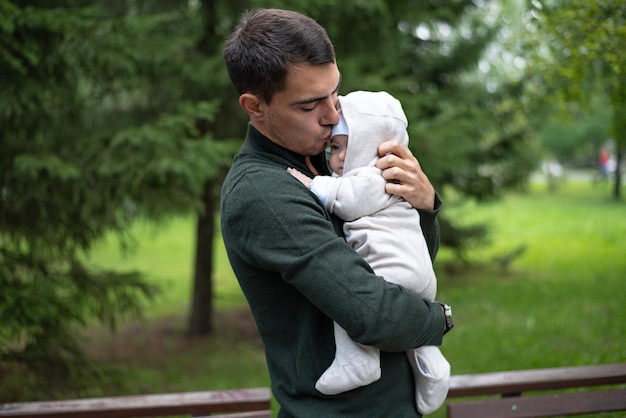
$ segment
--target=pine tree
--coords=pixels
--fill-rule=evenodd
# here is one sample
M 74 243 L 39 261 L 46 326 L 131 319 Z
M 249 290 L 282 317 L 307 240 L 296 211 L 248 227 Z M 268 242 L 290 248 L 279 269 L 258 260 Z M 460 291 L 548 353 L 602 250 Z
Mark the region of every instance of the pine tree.
M 113 327 L 123 315 L 139 315 L 143 301 L 158 291 L 137 272 L 98 271 L 84 262 L 93 244 L 110 232 L 117 234 L 127 243 L 129 227 L 138 219 L 162 221 L 175 214 L 203 210 L 202 194 L 205 184 L 215 178 L 230 161 L 236 147 L 225 141 L 216 141 L 208 128 L 218 111 L 219 95 L 211 97 L 212 83 L 192 83 L 212 73 L 220 84 L 226 85 L 225 71 L 216 70 L 221 60 L 200 55 L 193 33 L 199 26 L 199 19 L 191 20 L 196 26 L 186 24 L 194 10 L 149 2 L 40 1 L 16 3 L 0 0 L 0 64 L 2 69 L 0 107 L 0 267 L 0 362 L 37 373 L 42 390 L 56 387 L 48 382 L 58 382 L 85 369 L 77 332 L 92 316 Z M 205 90 L 207 94 L 194 96 L 190 92 Z

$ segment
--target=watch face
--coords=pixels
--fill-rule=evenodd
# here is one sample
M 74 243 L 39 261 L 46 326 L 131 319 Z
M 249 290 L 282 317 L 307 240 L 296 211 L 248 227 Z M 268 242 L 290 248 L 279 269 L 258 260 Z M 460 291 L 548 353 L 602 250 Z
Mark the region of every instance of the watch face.
M 445 304 L 443 305 L 445 314 L 446 322 L 446 333 L 451 329 L 454 327 L 454 322 L 453 320 L 451 307 Z
M 454 323 L 452 315 L 452 311 L 450 306 L 446 304 L 441 302 L 437 302 L 442 308 L 444 312 L 445 320 L 445 326 L 444 335 L 452 329 L 454 325 Z

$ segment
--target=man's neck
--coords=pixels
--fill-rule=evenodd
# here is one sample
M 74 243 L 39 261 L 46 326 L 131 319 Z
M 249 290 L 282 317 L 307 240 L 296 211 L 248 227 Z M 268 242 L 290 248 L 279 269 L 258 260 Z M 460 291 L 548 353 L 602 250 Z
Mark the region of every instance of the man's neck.
M 312 163 L 309 156 L 306 156 L 305 158 L 305 162 L 310 171 L 316 176 L 320 174 L 319 173 Z

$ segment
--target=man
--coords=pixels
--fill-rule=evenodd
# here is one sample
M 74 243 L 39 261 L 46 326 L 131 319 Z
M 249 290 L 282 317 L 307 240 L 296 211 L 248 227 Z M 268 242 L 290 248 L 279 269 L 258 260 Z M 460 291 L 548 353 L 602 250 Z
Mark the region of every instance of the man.
M 337 97 L 341 79 L 332 45 L 324 29 L 311 19 L 298 13 L 275 9 L 262 9 L 245 15 L 225 45 L 224 56 L 231 80 L 240 95 L 239 103 L 250 118 L 247 137 L 223 185 L 221 212 L 222 233 L 231 264 L 250 306 L 265 346 L 273 393 L 281 407 L 279 417 L 395 417 L 419 417 L 414 400 L 414 381 L 404 351 L 425 345 L 441 345 L 443 333 L 451 327 L 440 304 L 424 301 L 400 286 L 389 283 L 374 274 L 370 266 L 347 245 L 342 236 L 342 221 L 326 211 L 320 201 L 286 171 L 290 166 L 312 176 L 317 173 L 328 174 L 324 152 L 330 137 L 332 126 L 338 122 Z M 422 227 L 433 257 L 438 247 L 436 215 L 440 205 L 433 188 L 409 150 L 396 143 L 384 143 L 379 149 L 381 157 L 377 165 L 389 182 L 385 187 L 389 193 L 400 195 L 420 211 Z M 374 383 L 342 394 L 327 396 L 315 390 L 315 382 L 333 360 L 335 353 L 333 320 L 345 329 L 354 341 L 381 349 L 382 377 Z

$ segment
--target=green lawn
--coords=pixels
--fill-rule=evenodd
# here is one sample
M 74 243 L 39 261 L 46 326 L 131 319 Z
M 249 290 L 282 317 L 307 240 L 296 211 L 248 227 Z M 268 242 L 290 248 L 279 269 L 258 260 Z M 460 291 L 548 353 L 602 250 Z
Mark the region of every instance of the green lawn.
M 453 374 L 544 367 L 626 362 L 626 203 L 612 201 L 607 188 L 572 182 L 564 185 L 556 192 L 549 192 L 542 184 L 534 184 L 524 194 L 510 194 L 500 201 L 480 205 L 472 204 L 446 209 L 448 215 L 464 222 L 487 221 L 491 228 L 491 245 L 468 252 L 473 267 L 458 264 L 451 252 L 442 249 L 436 262 L 439 284 L 438 298 L 452 304 L 457 326 L 446 338 L 442 350 L 452 365 Z M 184 337 L 185 321 L 189 306 L 194 243 L 192 219 L 177 219 L 157 229 L 145 225 L 137 228 L 138 249 L 127 258 L 121 257 L 114 239 L 104 243 L 93 253 L 92 260 L 96 264 L 143 270 L 153 280 L 164 285 L 165 292 L 148 308 L 145 320 L 134 322 L 113 335 L 101 330 L 90 331 L 87 345 L 94 356 L 118 374 L 109 387 L 92 395 L 180 391 L 269 385 L 261 344 L 250 324 L 245 301 L 231 272 L 220 239 L 216 253 L 215 288 L 217 305 L 220 311 L 216 335 L 201 340 Z M 490 261 L 517 248 L 525 248 L 506 268 Z M 434 417 L 444 417 L 442 408 Z
M 626 287 L 624 283 L 626 270 L 626 205 L 610 200 L 606 194 L 592 189 L 586 184 L 572 184 L 553 195 L 536 186 L 525 195 L 511 195 L 496 203 L 464 210 L 470 218 L 489 221 L 493 229 L 492 246 L 472 252 L 472 258 L 481 261 L 488 260 L 519 246 L 525 246 L 526 250 L 505 272 L 492 265 L 455 275 L 440 273 L 440 297 L 456 307 L 455 316 L 459 325 L 446 341 L 446 349 L 457 373 L 507 369 L 624 361 L 626 357 Z M 441 266 L 447 261 L 444 252 L 437 262 Z

